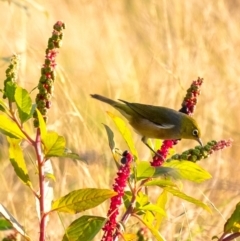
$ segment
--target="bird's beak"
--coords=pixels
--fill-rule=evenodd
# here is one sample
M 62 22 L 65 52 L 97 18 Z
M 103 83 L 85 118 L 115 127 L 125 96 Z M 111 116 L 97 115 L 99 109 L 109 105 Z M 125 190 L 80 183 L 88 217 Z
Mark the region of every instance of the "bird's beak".
M 197 139 L 197 140 L 200 145 L 203 146 L 203 144 L 200 138 Z

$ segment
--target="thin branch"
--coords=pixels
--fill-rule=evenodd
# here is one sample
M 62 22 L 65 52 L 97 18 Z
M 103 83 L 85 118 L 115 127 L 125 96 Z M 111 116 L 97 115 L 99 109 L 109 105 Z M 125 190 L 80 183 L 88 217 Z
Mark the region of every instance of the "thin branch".
M 44 241 L 45 239 L 45 235 L 46 229 L 45 231 L 46 223 L 45 207 L 44 202 L 45 193 L 44 186 L 44 160 L 41 145 L 41 143 L 40 128 L 37 128 L 36 140 L 34 144 L 34 146 L 36 153 L 38 165 L 39 184 L 39 193 L 40 191 L 39 197 L 40 215 L 40 236 L 39 241 Z

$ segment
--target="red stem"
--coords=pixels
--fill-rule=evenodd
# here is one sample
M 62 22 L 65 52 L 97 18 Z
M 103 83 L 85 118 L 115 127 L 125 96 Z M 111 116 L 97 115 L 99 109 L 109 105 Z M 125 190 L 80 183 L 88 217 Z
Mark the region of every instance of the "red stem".
M 40 236 L 39 241 L 45 241 L 45 235 L 46 229 L 45 231 L 46 225 L 46 219 L 44 201 L 44 178 L 44 160 L 41 147 L 41 141 L 40 130 L 41 129 L 37 128 L 36 140 L 34 146 L 36 153 L 38 165 L 39 183 L 39 197 L 40 215 Z
M 126 223 L 128 219 L 131 215 L 134 208 L 134 204 L 136 199 L 136 196 L 133 196 L 129 206 L 125 213 L 124 214 L 121 220 L 121 221 L 124 225 Z
M 21 131 L 26 137 L 26 140 L 32 144 L 33 145 L 35 145 L 35 143 L 33 139 L 29 136 L 27 132 L 26 133 L 22 126 L 19 122 L 14 113 L 10 108 L 10 110 L 11 116 L 8 115 L 17 125 Z
M 240 232 L 235 232 L 237 233 L 234 233 L 226 237 L 224 237 L 228 234 L 226 233 L 224 233 L 219 240 L 220 241 L 229 241 L 234 239 L 240 236 Z
M 141 188 L 137 190 L 135 187 L 134 190 L 132 190 L 133 195 L 129 205 L 126 211 L 122 217 L 121 219 L 121 223 L 124 224 L 128 221 L 129 218 L 133 213 L 135 203 L 137 194 L 138 192 Z M 119 233 L 117 229 L 113 236 L 113 241 L 117 241 L 118 239 Z
M 34 146 L 37 158 L 38 165 L 39 183 L 39 196 L 31 187 L 31 189 L 36 197 L 37 197 L 39 201 L 40 213 L 40 234 L 39 241 L 45 241 L 46 223 L 46 218 L 44 200 L 45 193 L 44 192 L 44 157 L 42 151 L 41 145 L 41 141 L 40 128 L 37 128 L 36 139 L 35 141 L 24 131 L 22 126 L 16 117 L 12 107 L 12 102 L 9 101 L 9 107 L 11 115 L 12 116 L 9 116 L 17 125 L 22 132 L 26 137 L 27 142 L 28 141 Z
M 150 178 L 146 179 L 148 180 L 143 181 L 139 187 L 137 189 L 135 184 L 134 187 L 134 189 L 130 184 L 129 182 L 129 184 L 131 191 L 133 195 L 132 194 L 132 198 L 129 205 L 127 209 L 123 215 L 121 219 L 121 223 L 124 224 L 127 222 L 131 215 L 133 215 L 134 208 L 136 199 L 137 198 L 137 194 L 142 188 L 144 183 L 148 181 L 149 181 Z M 117 241 L 119 237 L 120 234 L 118 230 L 117 229 L 113 236 L 113 241 Z

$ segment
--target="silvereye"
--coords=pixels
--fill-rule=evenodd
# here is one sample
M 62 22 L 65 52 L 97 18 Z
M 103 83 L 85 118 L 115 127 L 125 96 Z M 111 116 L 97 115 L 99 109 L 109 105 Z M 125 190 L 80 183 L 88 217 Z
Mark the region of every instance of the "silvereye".
M 101 101 L 107 103 L 112 106 L 120 112 L 128 121 L 130 125 L 134 128 L 136 132 L 142 136 L 142 140 L 144 144 L 148 146 L 154 153 L 156 153 L 147 143 L 148 138 L 167 140 L 184 139 L 192 139 L 197 141 L 201 146 L 202 144 L 200 137 L 201 133 L 199 128 L 196 122 L 193 118 L 188 115 L 174 110 L 169 108 L 157 106 L 148 105 L 136 103 L 130 103 L 123 100 L 118 100 L 122 102 L 118 102 L 100 95 L 94 94 L 92 97 Z

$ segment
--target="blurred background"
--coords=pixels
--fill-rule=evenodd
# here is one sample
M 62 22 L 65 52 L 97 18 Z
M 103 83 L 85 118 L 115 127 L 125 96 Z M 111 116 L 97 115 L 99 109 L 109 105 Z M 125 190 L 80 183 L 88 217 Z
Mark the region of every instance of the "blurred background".
M 217 153 L 199 163 L 204 168 L 212 174 L 212 179 L 202 184 L 184 182 L 183 191 L 189 195 L 212 204 L 212 214 L 174 197 L 168 202 L 168 215 L 160 231 L 167 240 L 210 240 L 213 235 L 221 235 L 224 223 L 239 201 L 240 165 L 239 161 L 240 153 L 240 105 L 239 101 L 240 87 L 240 70 L 239 66 L 240 56 L 240 1 L 216 0 L 191 0 L 187 1 L 165 0 L 117 0 L 113 1 L 103 0 L 94 1 L 88 0 L 54 0 L 50 1 L 42 0 L 35 1 L 25 0 L 6 1 L 2 0 L 0 4 L 0 76 L 2 89 L 10 57 L 14 54 L 19 54 L 21 58 L 18 83 L 29 91 L 37 86 L 48 40 L 51 35 L 53 25 L 59 20 L 63 21 L 67 27 L 64 33 L 63 45 L 57 58 L 57 76 L 48 125 L 50 130 L 54 130 L 65 137 L 69 148 L 88 161 L 88 165 L 68 159 L 52 158 L 56 180 L 54 184 L 55 199 L 73 190 L 88 187 L 111 188 L 116 170 L 107 141 L 107 137 L 102 123 L 106 124 L 115 132 L 116 146 L 123 150 L 127 148 L 123 140 L 105 111 L 115 112 L 111 107 L 90 98 L 89 94 L 98 93 L 112 98 L 163 106 L 179 109 L 187 89 L 198 76 L 205 79 L 194 116 L 202 129 L 202 139 L 204 143 L 211 140 L 234 139 L 233 146 Z M 25 228 L 33 240 L 37 240 L 38 224 L 34 198 L 29 190 L 18 180 L 8 159 L 7 145 L 5 137 L 1 136 L 0 171 L 0 200 Z M 60 240 L 68 224 L 81 215 L 52 214 L 48 228 L 49 240 Z M 133 132 L 136 147 L 142 160 L 151 160 L 151 153 L 141 142 L 140 137 Z M 34 185 L 37 187 L 36 173 L 33 164 L 35 160 L 30 146 L 26 150 L 26 159 Z M 106 216 L 108 207 L 108 201 L 98 207 L 83 214 Z M 183 140 L 176 147 L 176 152 L 181 152 L 196 145 L 193 141 Z M 31 94 L 33 101 L 37 93 L 36 89 Z M 162 190 L 156 190 L 156 194 Z

